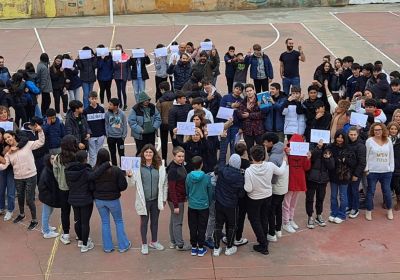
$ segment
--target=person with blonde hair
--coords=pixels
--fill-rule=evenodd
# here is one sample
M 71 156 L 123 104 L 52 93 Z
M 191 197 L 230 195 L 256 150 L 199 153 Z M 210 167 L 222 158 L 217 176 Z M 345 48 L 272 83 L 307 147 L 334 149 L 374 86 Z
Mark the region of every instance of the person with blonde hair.
M 369 133 L 369 137 L 366 142 L 366 151 L 367 149 L 366 157 L 367 165 L 365 170 L 367 173 L 368 186 L 367 195 L 367 205 L 366 218 L 368 221 L 372 221 L 373 200 L 377 182 L 380 181 L 385 204 L 387 208 L 387 218 L 393 221 L 392 202 L 390 184 L 392 176 L 392 172 L 394 171 L 394 154 L 392 142 L 388 139 L 388 131 L 385 125 L 381 123 L 374 123 L 371 127 Z

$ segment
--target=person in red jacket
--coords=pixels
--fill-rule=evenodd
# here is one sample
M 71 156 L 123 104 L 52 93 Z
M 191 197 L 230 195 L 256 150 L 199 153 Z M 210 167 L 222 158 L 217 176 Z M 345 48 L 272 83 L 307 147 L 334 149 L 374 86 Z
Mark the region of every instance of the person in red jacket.
M 300 227 L 293 221 L 294 213 L 297 203 L 300 192 L 306 192 L 306 173 L 311 167 L 311 154 L 312 153 L 308 152 L 307 156 L 297 156 L 289 155 L 288 159 L 289 167 L 289 181 L 288 192 L 285 196 L 283 204 L 283 210 L 282 214 L 283 218 L 283 229 L 290 233 L 294 233 Z M 304 142 L 303 136 L 294 133 L 289 142 Z M 286 150 L 290 153 L 290 149 Z

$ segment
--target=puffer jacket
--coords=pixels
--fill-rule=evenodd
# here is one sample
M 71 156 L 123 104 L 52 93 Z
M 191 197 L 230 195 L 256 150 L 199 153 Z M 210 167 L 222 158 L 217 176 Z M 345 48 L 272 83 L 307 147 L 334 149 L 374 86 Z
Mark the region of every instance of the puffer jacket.
M 108 56 L 104 58 L 104 59 L 100 57 L 97 57 L 97 79 L 100 81 L 108 81 L 112 80 L 114 73 L 114 69 L 113 62 L 111 56 Z
M 42 172 L 38 183 L 39 199 L 41 202 L 51 207 L 56 208 L 60 208 L 61 206 L 61 192 L 59 188 L 58 183 L 54 176 L 53 171 L 51 166 L 46 166 L 43 170 Z
M 96 71 L 95 73 L 97 66 L 97 58 L 95 57 L 90 58 L 92 59 L 77 59 L 76 62 L 77 66 L 80 71 L 80 78 L 82 82 L 89 83 L 94 83 L 96 80 Z
M 355 176 L 359 178 L 359 179 L 362 178 L 366 164 L 366 147 L 364 142 L 359 138 L 354 142 L 349 141 L 348 146 L 350 150 L 354 151 L 356 163 L 352 169 L 352 176 Z
M 90 165 L 77 162 L 72 162 L 66 166 L 65 171 L 65 177 L 67 184 L 69 187 L 69 192 L 68 203 L 75 207 L 82 207 L 93 203 L 93 196 L 90 187 L 89 174 L 91 173 L 92 169 Z
M 121 192 L 126 190 L 128 185 L 127 181 L 125 177 L 125 172 L 116 166 L 112 166 L 109 162 L 105 162 L 99 166 L 94 169 L 92 173 L 90 173 L 89 180 L 95 183 L 90 185 L 93 192 L 93 198 L 101 200 L 115 200 L 120 198 Z
M 130 114 L 128 118 L 128 123 L 131 129 L 131 136 L 137 139 L 141 140 L 142 138 L 144 122 L 144 112 L 141 103 L 135 105 L 132 109 Z M 155 105 L 150 103 L 149 105 L 150 111 L 150 115 L 152 126 L 156 132 L 161 125 L 161 117 L 159 111 L 157 110 Z
M 329 158 L 324 158 L 324 153 L 329 151 L 325 145 L 320 149 L 317 145 L 311 152 L 312 156 L 311 157 L 311 168 L 307 174 L 307 181 L 308 181 L 320 184 L 325 184 L 329 182 L 329 170 L 333 170 L 335 165 L 333 156 Z
M 290 134 L 288 135 L 297 134 L 303 135 L 305 131 L 306 121 L 304 111 L 302 107 L 300 102 L 292 101 L 288 101 L 285 105 L 285 107 L 282 113 L 285 117 L 284 130 L 284 134 Z

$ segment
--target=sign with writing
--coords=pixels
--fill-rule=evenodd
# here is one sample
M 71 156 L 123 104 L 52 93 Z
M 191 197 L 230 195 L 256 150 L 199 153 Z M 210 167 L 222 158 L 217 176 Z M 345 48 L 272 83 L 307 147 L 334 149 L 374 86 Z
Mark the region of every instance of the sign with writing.
M 91 50 L 79 50 L 79 59 L 83 60 L 86 59 L 91 59 L 92 55 Z
M 218 136 L 222 134 L 224 129 L 224 123 L 216 123 L 212 124 L 207 124 L 207 128 L 208 136 Z
M 122 156 L 121 159 L 121 169 L 126 171 L 130 171 L 137 170 L 140 168 L 141 158 L 139 157 L 130 157 Z
M 178 122 L 177 125 L 177 135 L 195 135 L 195 126 L 194 122 Z
M 145 57 L 145 50 L 143 49 L 132 49 L 132 54 L 133 58 L 140 58 Z
M 228 120 L 233 117 L 234 109 L 224 107 L 220 107 L 217 114 L 217 118 L 222 119 Z
M 112 53 L 112 57 L 113 61 L 114 61 L 118 62 L 122 60 L 122 51 L 120 50 L 113 50 Z
M 0 128 L 3 128 L 5 132 L 6 131 L 13 131 L 13 122 L 7 121 L 3 122 L 2 120 L 0 123 Z
M 160 48 L 154 49 L 154 53 L 156 57 L 164 57 L 168 55 L 168 51 L 166 47 L 164 47 Z
M 290 142 L 290 155 L 299 156 L 307 156 L 307 154 L 309 151 L 309 143 L 305 142 Z
M 62 66 L 60 66 L 64 69 L 73 69 L 74 67 L 74 60 L 67 59 L 63 59 L 62 62 Z
M 212 41 L 208 41 L 210 42 L 201 42 L 200 44 L 201 50 L 208 51 L 213 49 L 213 46 Z
M 96 48 L 96 52 L 97 56 L 108 56 L 109 54 L 109 49 L 107 48 Z
M 353 125 L 359 126 L 364 128 L 366 125 L 368 119 L 368 115 L 357 113 L 352 111 L 350 119 L 350 124 Z
M 329 130 L 325 130 L 311 129 L 311 133 L 310 142 L 315 143 L 319 143 L 320 140 L 323 140 L 323 143 L 330 143 L 330 132 Z

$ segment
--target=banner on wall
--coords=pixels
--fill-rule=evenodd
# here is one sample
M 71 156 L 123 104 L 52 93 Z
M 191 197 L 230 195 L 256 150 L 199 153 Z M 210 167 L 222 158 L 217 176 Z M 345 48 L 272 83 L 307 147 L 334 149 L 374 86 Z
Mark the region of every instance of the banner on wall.
M 400 0 L 349 0 L 349 4 L 364 4 L 381 3 L 393 3 L 400 2 Z

